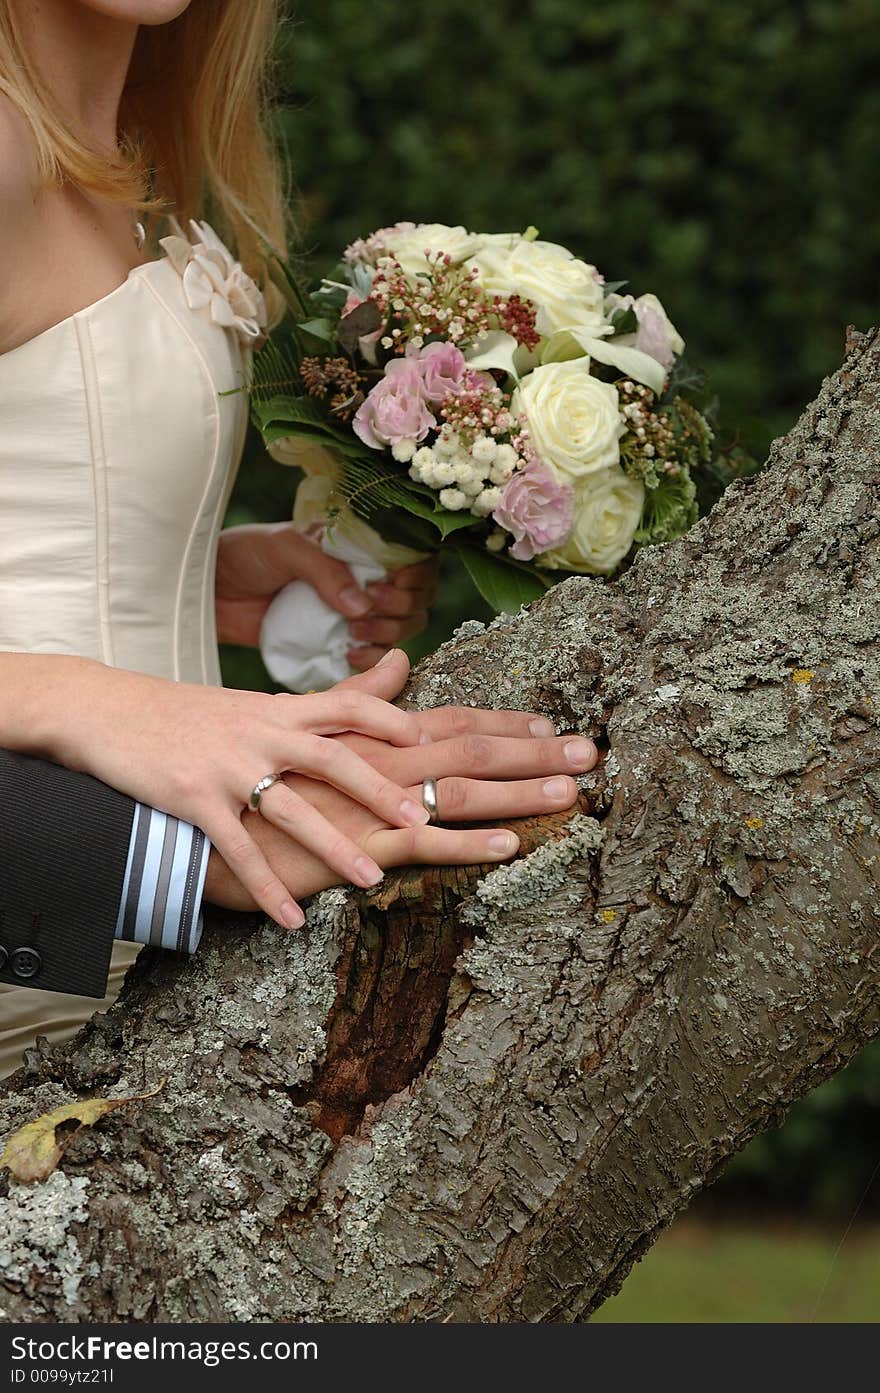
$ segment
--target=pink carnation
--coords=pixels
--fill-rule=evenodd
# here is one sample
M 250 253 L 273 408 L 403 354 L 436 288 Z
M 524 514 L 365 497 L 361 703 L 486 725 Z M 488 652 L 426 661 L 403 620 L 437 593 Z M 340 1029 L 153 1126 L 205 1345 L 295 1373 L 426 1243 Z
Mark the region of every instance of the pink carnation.
M 509 553 L 518 560 L 529 561 L 536 555 L 562 543 L 571 531 L 573 519 L 573 487 L 560 484 L 544 465 L 533 460 L 513 475 L 503 489 L 501 499 L 493 514 L 494 519 L 516 539 Z
M 459 348 L 449 342 L 432 342 L 421 349 L 417 360 L 424 387 L 425 396 L 431 405 L 438 405 L 451 395 L 458 395 L 465 390 L 468 380 L 467 362 Z
M 369 393 L 353 418 L 352 426 L 357 436 L 371 448 L 380 450 L 404 440 L 421 441 L 438 423 L 430 411 L 425 397 L 422 378 L 417 362 L 410 358 L 392 360 L 386 365 L 384 377 Z

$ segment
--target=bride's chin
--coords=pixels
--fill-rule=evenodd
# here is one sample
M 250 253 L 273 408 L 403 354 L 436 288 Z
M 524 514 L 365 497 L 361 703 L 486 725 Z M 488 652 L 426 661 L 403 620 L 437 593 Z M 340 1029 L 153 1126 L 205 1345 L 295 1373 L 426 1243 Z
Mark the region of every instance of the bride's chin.
M 78 0 L 81 5 L 107 17 L 132 23 L 156 26 L 173 21 L 189 7 L 193 0 Z

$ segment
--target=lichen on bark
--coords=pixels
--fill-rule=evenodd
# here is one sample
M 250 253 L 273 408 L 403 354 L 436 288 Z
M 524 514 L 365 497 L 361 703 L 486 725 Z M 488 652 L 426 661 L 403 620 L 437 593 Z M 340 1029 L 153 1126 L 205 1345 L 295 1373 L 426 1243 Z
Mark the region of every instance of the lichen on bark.
M 523 858 L 511 866 L 398 872 L 372 893 L 332 891 L 314 899 L 303 934 L 287 935 L 255 918 L 216 915 L 194 960 L 142 956 L 119 1004 L 63 1049 L 35 1051 L 0 1103 L 4 1131 L 80 1092 L 140 1092 L 167 1073 L 164 1092 L 82 1134 L 64 1157 L 62 1183 L 87 1182 L 88 1217 L 72 1202 L 57 1259 L 0 1277 L 8 1319 L 579 1321 L 618 1287 L 632 1262 L 732 1153 L 813 1084 L 836 1070 L 880 1027 L 878 886 L 880 867 L 880 342 L 874 333 L 854 339 L 846 360 L 755 480 L 734 484 L 710 515 L 677 543 L 645 550 L 618 583 L 574 578 L 519 615 L 466 625 L 414 674 L 407 696 L 416 707 L 448 702 L 535 709 L 598 740 L 605 755 L 573 815 L 522 825 Z

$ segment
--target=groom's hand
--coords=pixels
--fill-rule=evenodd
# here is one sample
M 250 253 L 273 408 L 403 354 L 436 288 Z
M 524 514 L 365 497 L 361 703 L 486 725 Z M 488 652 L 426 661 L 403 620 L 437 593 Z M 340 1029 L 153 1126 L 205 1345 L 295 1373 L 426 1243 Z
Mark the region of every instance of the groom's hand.
M 361 670 L 373 666 L 388 648 L 419 632 L 427 621 L 427 609 L 436 591 L 436 559 L 399 571 L 383 584 L 360 589 L 346 564 L 326 555 L 316 543 L 298 531 L 291 522 L 272 524 L 249 524 L 224 530 L 219 537 L 215 592 L 217 633 L 219 642 L 258 647 L 264 614 L 279 591 L 292 580 L 307 581 L 330 607 L 349 619 L 353 637 L 370 645 L 351 649 L 358 659 L 351 664 Z
M 491 824 L 487 828 L 423 827 L 392 829 L 367 808 L 330 786 L 291 773 L 284 780 L 383 867 L 408 864 L 479 864 L 508 859 L 517 846 L 513 835 L 505 847 L 492 841 L 504 833 L 498 824 L 522 817 L 558 813 L 572 806 L 578 794 L 575 776 L 594 767 L 598 757 L 594 742 L 575 735 L 556 736 L 548 718 L 532 713 L 444 707 L 424 712 L 421 719 L 429 741 L 404 748 L 352 733 L 336 736 L 385 775 L 399 780 L 414 800 L 420 801 L 424 778 L 435 777 L 441 822 Z M 298 898 L 343 881 L 340 876 L 259 814 L 244 812 L 242 821 L 272 864 L 284 864 L 286 878 Z M 389 700 L 399 691 L 406 673 L 406 656 L 399 652 L 383 666 L 339 684 Z M 254 909 L 255 904 L 212 850 L 204 898 L 234 909 Z
M 397 571 L 386 581 L 368 584 L 364 589 L 371 603 L 370 613 L 349 623 L 350 631 L 360 645 L 350 649 L 347 655 L 350 664 L 357 672 L 363 672 L 377 664 L 386 651 L 422 631 L 427 625 L 430 609 L 436 597 L 440 558 L 433 556 L 424 561 Z

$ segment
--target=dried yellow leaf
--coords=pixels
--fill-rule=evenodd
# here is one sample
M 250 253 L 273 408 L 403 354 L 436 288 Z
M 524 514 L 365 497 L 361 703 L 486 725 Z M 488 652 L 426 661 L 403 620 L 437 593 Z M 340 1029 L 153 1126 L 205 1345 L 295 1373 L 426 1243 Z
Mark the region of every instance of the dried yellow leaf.
M 616 917 L 616 912 L 612 909 L 604 909 L 600 911 L 600 916 L 605 923 L 608 924 L 612 923 Z
M 21 1182 L 35 1182 L 47 1179 L 57 1166 L 67 1146 L 80 1129 L 79 1127 L 67 1134 L 63 1145 L 56 1138 L 56 1128 L 67 1122 L 76 1121 L 82 1126 L 90 1126 L 112 1111 L 129 1103 L 156 1096 L 166 1084 L 164 1077 L 155 1089 L 142 1095 L 111 1099 L 93 1098 L 63 1105 L 25 1125 L 9 1136 L 0 1163 L 0 1168 L 8 1168 L 14 1179 Z
M 815 674 L 812 670 L 799 668 L 792 671 L 792 681 L 797 684 L 808 684 L 812 681 Z
M 753 830 L 760 830 L 763 826 L 763 818 L 759 815 L 754 815 L 745 819 L 745 825 Z

